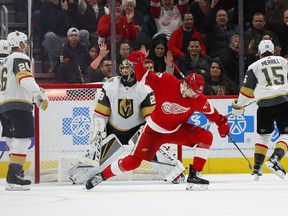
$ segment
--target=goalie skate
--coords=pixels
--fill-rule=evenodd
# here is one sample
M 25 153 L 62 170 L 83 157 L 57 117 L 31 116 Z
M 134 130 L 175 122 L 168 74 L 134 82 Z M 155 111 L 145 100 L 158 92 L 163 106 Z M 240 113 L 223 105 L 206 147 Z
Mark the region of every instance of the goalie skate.
M 279 161 L 278 156 L 275 155 L 275 156 L 269 158 L 269 159 L 265 164 L 267 168 L 278 176 L 283 179 L 285 178 L 286 172 L 282 166 L 281 165 Z
M 172 182 L 174 184 L 179 184 L 185 181 L 185 175 L 182 173 L 176 177 Z

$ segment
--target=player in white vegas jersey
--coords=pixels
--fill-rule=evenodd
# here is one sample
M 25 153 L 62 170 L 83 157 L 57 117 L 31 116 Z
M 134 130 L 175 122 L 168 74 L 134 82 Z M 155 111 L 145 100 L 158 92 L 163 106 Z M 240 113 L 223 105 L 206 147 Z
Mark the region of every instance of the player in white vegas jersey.
M 4 59 L 10 54 L 11 50 L 11 49 L 7 40 L 5 40 L 1 39 L 0 42 L 0 70 L 1 72 L 4 63 Z M 4 100 L 4 95 L 2 91 L 0 91 L 0 102 Z
M 1 94 L 2 96 L 0 104 L 0 116 L 3 129 L 2 136 L 5 137 L 6 142 L 10 149 L 9 156 L 9 166 L 6 180 L 8 184 L 6 188 L 8 190 L 29 190 L 30 188 L 31 181 L 24 178 L 23 166 L 25 162 L 28 148 L 31 142 L 31 138 L 34 134 L 33 116 L 32 112 L 33 108 L 32 97 L 39 108 L 45 110 L 48 105 L 48 101 L 42 92 L 31 74 L 29 57 L 24 52 L 27 46 L 27 37 L 24 33 L 17 31 L 8 33 L 7 40 L 11 49 L 11 54 L 6 57 L 0 72 Z
M 1 39 L 0 42 L 0 69 L 2 68 L 4 61 L 5 58 L 10 54 L 11 50 L 11 49 L 7 40 L 5 40 Z
M 95 108 L 93 117 L 94 125 L 92 140 L 96 137 L 101 135 L 102 139 L 111 134 L 115 134 L 121 143 L 126 146 L 130 154 L 131 149 L 128 144 L 129 143 L 135 144 L 139 131 L 140 127 L 145 124 L 146 121 L 154 109 L 155 105 L 155 99 L 154 94 L 151 88 L 143 83 L 136 81 L 133 63 L 127 60 L 124 60 L 120 65 L 119 70 L 121 75 L 114 77 L 105 82 L 98 97 L 98 100 Z M 165 179 L 174 183 L 179 183 L 184 181 L 185 177 L 182 173 L 185 169 L 181 162 L 172 155 L 163 147 L 157 152 L 153 162 L 147 162 Z M 169 161 L 174 164 L 164 165 L 168 161 L 165 161 L 169 154 Z M 75 183 L 77 183 L 76 174 L 73 178 L 69 178 Z M 96 155 L 92 153 L 89 155 Z M 115 158 L 113 162 L 118 159 Z
M 262 40 L 258 47 L 260 59 L 249 66 L 243 81 L 243 86 L 241 87 L 239 97 L 232 104 L 233 109 L 232 112 L 235 116 L 243 114 L 244 109 L 243 108 L 250 98 L 255 97 L 258 106 L 257 113 L 257 133 L 259 135 L 255 144 L 254 157 L 254 167 L 253 174 L 256 181 L 262 174 L 262 167 L 268 148 L 268 144 L 271 139 L 272 133 L 274 129 L 274 121 L 278 128 L 280 136 L 276 143 L 274 152 L 267 162 L 265 164 L 269 169 L 281 178 L 285 177 L 286 173 L 280 163 L 280 161 L 286 154 L 288 147 L 288 82 L 287 78 L 288 74 L 288 61 L 280 56 L 274 56 L 274 44 L 269 40 Z

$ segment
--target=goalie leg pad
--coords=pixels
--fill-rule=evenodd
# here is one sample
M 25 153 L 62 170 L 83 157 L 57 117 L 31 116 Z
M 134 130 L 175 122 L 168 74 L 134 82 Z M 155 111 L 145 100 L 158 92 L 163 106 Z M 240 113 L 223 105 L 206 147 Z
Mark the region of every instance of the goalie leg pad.
M 162 146 L 158 149 L 156 155 L 158 162 L 148 162 L 149 164 L 150 165 L 166 180 L 171 182 L 182 173 L 185 169 L 185 168 L 181 162 L 177 159 Z
M 100 160 L 99 162 L 85 157 L 79 158 L 79 162 L 72 167 L 72 168 L 68 170 L 68 175 L 72 182 L 76 184 L 80 184 L 85 183 L 88 179 L 92 178 L 95 174 L 99 173 L 104 170 L 104 168 L 116 160 L 125 153 L 125 149 L 122 145 L 121 143 L 114 134 L 111 134 L 103 140 L 101 144 L 102 146 L 101 155 Z M 100 161 L 100 166 L 99 167 L 99 163 Z

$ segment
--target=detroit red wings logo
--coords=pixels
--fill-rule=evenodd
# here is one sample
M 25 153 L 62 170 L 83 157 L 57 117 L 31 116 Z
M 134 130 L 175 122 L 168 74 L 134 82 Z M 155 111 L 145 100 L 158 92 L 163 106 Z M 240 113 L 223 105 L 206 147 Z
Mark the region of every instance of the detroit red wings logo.
M 166 114 L 179 114 L 184 113 L 190 110 L 190 108 L 187 108 L 179 105 L 179 104 L 167 102 L 164 102 L 162 105 L 162 111 Z

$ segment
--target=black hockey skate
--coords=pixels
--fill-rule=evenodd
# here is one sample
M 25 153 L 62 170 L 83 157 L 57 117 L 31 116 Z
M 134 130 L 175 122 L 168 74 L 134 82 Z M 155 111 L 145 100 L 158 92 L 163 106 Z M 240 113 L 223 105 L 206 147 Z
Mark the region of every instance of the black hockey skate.
M 190 169 L 188 178 L 187 179 L 188 184 L 186 188 L 186 190 L 197 190 L 199 191 L 206 190 L 208 189 L 209 181 L 204 179 L 200 178 L 201 177 L 201 173 L 198 171 L 193 169 L 192 166 L 193 165 L 190 165 Z
M 185 181 L 185 175 L 182 173 L 176 177 L 172 182 L 174 184 L 179 184 Z
M 285 178 L 286 172 L 282 166 L 281 165 L 277 155 L 273 155 L 275 156 L 271 156 L 267 162 L 265 164 L 267 168 L 278 176 L 283 179 Z
M 8 165 L 10 166 L 9 167 L 6 179 L 6 182 L 9 184 L 6 186 L 6 190 L 13 191 L 23 191 L 30 190 L 31 188 L 31 181 L 27 179 L 24 178 L 23 166 L 20 164 L 12 163 Z
M 102 173 L 99 173 L 97 174 L 93 177 L 87 181 L 85 186 L 87 190 L 89 190 L 93 188 L 99 184 L 103 181 L 107 180 L 103 177 Z
M 262 169 L 262 165 L 256 164 L 254 164 L 254 166 L 253 170 L 252 175 L 254 175 L 254 181 L 258 181 L 260 177 L 261 177 L 263 173 Z

